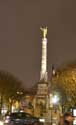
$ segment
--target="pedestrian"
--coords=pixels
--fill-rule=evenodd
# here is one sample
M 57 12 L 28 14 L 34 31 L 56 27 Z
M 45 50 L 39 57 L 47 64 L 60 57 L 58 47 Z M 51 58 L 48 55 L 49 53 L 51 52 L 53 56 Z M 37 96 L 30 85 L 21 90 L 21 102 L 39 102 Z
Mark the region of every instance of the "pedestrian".
M 72 123 L 74 118 L 73 119 L 72 113 L 68 112 L 67 112 L 65 113 L 64 114 L 64 125 L 70 125 Z
M 66 112 L 65 114 L 64 112 L 64 115 L 60 117 L 59 125 L 71 125 L 72 123 L 74 118 L 73 117 L 71 113 L 70 112 Z

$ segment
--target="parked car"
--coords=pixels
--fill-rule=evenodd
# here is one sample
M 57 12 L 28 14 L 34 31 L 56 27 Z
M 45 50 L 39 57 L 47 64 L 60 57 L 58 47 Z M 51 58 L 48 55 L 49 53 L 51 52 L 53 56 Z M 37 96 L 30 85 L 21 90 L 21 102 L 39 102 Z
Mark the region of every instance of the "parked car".
M 23 112 L 13 112 L 15 113 L 11 113 L 11 114 L 6 116 L 4 120 L 4 124 L 7 125 L 39 125 L 39 118 L 35 117 L 34 117 L 31 115 L 27 113 Z

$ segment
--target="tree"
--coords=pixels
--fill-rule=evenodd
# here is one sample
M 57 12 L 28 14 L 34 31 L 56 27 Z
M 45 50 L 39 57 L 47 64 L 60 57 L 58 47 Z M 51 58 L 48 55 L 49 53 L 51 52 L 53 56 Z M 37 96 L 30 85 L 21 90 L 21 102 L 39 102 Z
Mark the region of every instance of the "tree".
M 21 92 L 22 91 L 23 93 L 24 90 L 22 86 L 22 82 L 15 77 L 10 73 L 5 71 L 0 71 L 0 108 L 2 108 L 3 102 L 6 100 L 9 104 L 9 98 L 10 100 L 17 99 L 19 95 L 17 95 L 17 92 Z
M 57 90 L 57 88 L 60 92 L 62 96 L 62 100 L 65 107 L 69 108 L 70 107 L 76 106 L 76 66 L 74 62 L 73 64 L 69 64 L 64 67 L 57 70 L 56 75 L 52 77 L 52 89 Z

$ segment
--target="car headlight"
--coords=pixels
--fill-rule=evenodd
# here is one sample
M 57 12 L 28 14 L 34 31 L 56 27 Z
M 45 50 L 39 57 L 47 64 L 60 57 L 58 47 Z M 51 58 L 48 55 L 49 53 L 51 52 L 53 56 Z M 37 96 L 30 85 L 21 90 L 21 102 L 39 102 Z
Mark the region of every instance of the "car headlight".
M 4 120 L 4 123 L 9 123 L 10 119 L 9 115 L 8 117 L 7 115 Z
M 39 121 L 41 122 L 45 122 L 45 119 L 44 118 L 40 118 Z
M 0 120 L 0 125 L 4 125 L 5 124 L 1 121 Z
M 5 123 L 9 123 L 9 120 L 7 119 L 3 122 Z

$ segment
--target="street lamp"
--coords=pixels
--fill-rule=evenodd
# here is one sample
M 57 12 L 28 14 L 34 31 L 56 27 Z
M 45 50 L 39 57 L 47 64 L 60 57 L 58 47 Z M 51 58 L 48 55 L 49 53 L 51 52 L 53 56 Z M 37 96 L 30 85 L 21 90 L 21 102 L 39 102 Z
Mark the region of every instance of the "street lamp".
M 50 111 L 51 115 L 50 113 L 51 117 L 51 125 L 52 125 L 53 115 L 53 108 L 55 104 L 56 106 L 59 102 L 59 97 L 56 93 L 56 95 L 50 94 L 50 107 L 51 113 Z
M 57 104 L 59 102 L 59 98 L 58 95 L 54 95 L 52 98 L 52 102 L 53 104 Z

